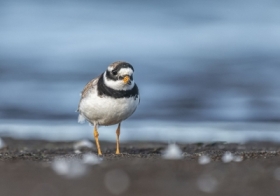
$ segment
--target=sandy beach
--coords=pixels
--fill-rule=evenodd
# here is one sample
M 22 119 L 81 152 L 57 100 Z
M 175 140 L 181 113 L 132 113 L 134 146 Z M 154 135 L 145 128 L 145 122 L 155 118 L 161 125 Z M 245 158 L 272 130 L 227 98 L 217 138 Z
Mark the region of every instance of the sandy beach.
M 114 155 L 115 144 L 101 141 L 102 149 L 104 153 L 98 164 L 85 164 L 81 162 L 84 154 L 96 153 L 95 149 L 83 148 L 75 152 L 73 146 L 75 142 L 52 142 L 36 140 L 16 140 L 8 138 L 3 138 L 7 146 L 0 150 L 0 196 L 35 195 L 44 196 L 48 195 L 55 196 L 65 195 L 69 196 L 105 195 L 151 195 L 155 196 L 176 195 L 235 195 L 268 195 L 275 196 L 280 194 L 280 144 L 265 142 L 251 142 L 243 144 L 229 144 L 221 142 L 211 143 L 178 144 L 184 153 L 181 160 L 164 160 L 161 154 L 168 144 L 160 143 L 151 143 L 139 142 L 121 143 L 122 155 Z M 69 171 L 64 171 L 63 164 L 57 165 L 62 172 L 56 169 L 53 164 L 58 160 L 67 160 Z M 240 159 L 225 159 L 225 152 L 231 152 L 231 155 Z

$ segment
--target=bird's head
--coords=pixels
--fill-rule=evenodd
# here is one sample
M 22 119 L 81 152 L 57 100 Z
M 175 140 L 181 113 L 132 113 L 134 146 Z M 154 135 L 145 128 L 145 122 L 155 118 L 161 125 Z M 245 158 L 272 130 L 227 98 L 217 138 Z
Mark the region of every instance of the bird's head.
M 105 85 L 106 85 L 111 88 L 117 90 L 129 90 L 133 88 L 134 86 L 133 76 L 134 70 L 133 66 L 128 63 L 120 61 L 116 62 L 115 62 L 108 66 L 108 67 L 103 77 L 104 77 Z

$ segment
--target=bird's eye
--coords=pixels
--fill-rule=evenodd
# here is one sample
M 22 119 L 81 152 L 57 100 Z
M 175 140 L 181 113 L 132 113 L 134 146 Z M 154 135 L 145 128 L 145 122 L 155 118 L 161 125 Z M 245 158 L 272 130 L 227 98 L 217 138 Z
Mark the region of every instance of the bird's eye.
M 133 80 L 133 75 L 131 75 L 130 79 Z
M 117 70 L 113 70 L 112 72 L 114 76 L 115 75 L 117 74 Z

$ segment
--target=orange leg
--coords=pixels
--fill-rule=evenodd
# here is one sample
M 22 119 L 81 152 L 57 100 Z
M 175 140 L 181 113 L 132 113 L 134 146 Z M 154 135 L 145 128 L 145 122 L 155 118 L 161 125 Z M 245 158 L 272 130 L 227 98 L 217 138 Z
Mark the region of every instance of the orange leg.
M 98 152 L 98 155 L 102 155 L 102 152 L 101 151 L 99 142 L 98 138 L 99 134 L 97 130 L 97 125 L 94 125 L 94 134 L 93 132 L 95 140 Z
M 119 122 L 118 127 L 116 131 L 117 140 L 116 147 L 116 154 L 120 154 L 119 145 L 119 138 L 120 132 L 120 128 L 121 122 L 120 124 Z

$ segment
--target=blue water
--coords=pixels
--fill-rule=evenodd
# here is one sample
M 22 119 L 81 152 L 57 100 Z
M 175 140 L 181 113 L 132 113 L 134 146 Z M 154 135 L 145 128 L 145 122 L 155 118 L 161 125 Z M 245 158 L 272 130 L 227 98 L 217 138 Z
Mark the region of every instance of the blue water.
M 204 1 L 163 1 L 159 2 L 143 1 L 139 2 L 127 1 L 58 1 L 8 1 L 0 0 L 0 117 L 3 123 L 10 120 L 14 122 L 21 121 L 33 122 L 42 120 L 48 124 L 60 122 L 76 122 L 77 115 L 76 111 L 79 100 L 79 93 L 88 81 L 102 73 L 109 64 L 117 60 L 126 60 L 134 66 L 136 82 L 140 88 L 141 96 L 141 104 L 130 120 L 146 124 L 150 122 L 168 122 L 172 124 L 188 122 L 237 122 L 278 122 L 280 118 L 280 93 L 279 89 L 280 79 L 280 5 L 278 1 Z

